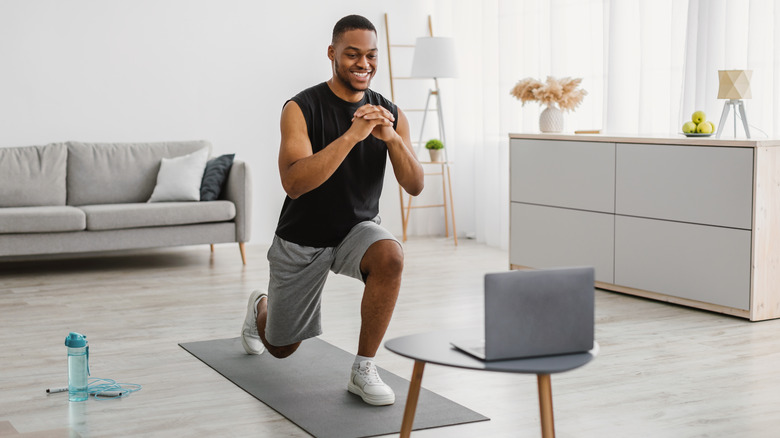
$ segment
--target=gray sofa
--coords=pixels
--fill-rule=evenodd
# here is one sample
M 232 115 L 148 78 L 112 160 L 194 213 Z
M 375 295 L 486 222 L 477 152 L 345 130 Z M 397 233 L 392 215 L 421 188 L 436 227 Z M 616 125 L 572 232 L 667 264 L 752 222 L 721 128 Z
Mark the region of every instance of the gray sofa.
M 210 143 L 202 141 L 150 143 L 90 143 L 72 142 L 23 147 L 0 148 L 0 260 L 10 260 L 45 255 L 203 244 L 212 244 L 238 242 L 243 263 L 247 264 L 243 244 L 250 240 L 251 206 L 251 174 L 245 162 L 234 160 L 218 200 L 210 201 L 170 202 L 148 202 L 157 184 L 162 160 L 185 156 L 198 151 L 199 156 L 207 157 L 212 152 Z M 203 153 L 202 148 L 208 148 L 209 154 Z

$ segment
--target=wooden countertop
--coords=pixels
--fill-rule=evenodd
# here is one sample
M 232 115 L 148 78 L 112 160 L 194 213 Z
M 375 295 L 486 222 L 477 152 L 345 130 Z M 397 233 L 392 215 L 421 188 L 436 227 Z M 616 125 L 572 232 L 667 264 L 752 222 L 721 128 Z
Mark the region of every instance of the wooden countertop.
M 687 145 L 745 147 L 780 147 L 780 140 L 766 139 L 730 139 L 726 138 L 716 139 L 714 136 L 710 137 L 685 137 L 682 133 L 676 136 L 660 135 L 656 136 L 652 135 L 644 136 L 612 134 L 582 134 L 564 133 L 554 134 L 532 133 L 509 133 L 510 139 L 528 139 L 551 140 L 581 141 L 598 142 L 633 143 L 660 144 Z

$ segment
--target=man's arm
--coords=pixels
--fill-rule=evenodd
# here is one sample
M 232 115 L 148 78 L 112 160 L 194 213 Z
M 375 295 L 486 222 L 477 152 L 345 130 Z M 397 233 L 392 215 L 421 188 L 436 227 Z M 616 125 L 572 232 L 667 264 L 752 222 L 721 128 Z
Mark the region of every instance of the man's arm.
M 283 110 L 281 120 L 281 143 L 279 155 L 279 168 L 283 188 L 290 198 L 294 199 L 320 186 L 334 173 L 354 146 L 368 136 L 376 126 L 389 126 L 392 131 L 392 121 L 374 112 L 355 118 L 350 128 L 347 132 L 317 153 L 313 153 L 304 117 L 299 106 L 292 101 L 287 103 Z
M 413 196 L 419 195 L 423 189 L 424 185 L 424 171 L 415 154 L 411 144 L 409 124 L 405 114 L 398 108 L 398 122 L 395 131 L 392 126 L 382 125 L 378 126 L 373 130 L 372 134 L 386 143 L 396 179 L 406 192 Z M 362 114 L 359 108 L 356 116 Z

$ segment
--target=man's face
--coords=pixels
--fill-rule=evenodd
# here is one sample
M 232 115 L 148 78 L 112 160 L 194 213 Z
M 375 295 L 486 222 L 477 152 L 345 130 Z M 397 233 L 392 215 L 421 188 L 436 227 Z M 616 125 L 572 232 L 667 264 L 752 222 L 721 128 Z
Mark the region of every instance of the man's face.
M 334 76 L 338 79 L 341 84 L 352 91 L 359 92 L 364 91 L 369 88 L 370 82 L 375 74 L 378 60 L 377 38 L 375 32 L 368 30 L 351 30 L 342 34 L 338 40 L 328 48 L 328 55 L 333 63 Z

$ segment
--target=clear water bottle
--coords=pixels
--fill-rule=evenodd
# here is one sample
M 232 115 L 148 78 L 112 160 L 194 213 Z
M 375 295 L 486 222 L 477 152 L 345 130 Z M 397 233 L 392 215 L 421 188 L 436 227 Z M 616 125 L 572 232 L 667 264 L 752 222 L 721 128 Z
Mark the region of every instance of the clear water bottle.
M 68 385 L 69 401 L 84 401 L 88 399 L 88 379 L 89 371 L 88 367 L 89 349 L 86 336 L 72 331 L 68 336 L 65 341 L 68 351 Z

